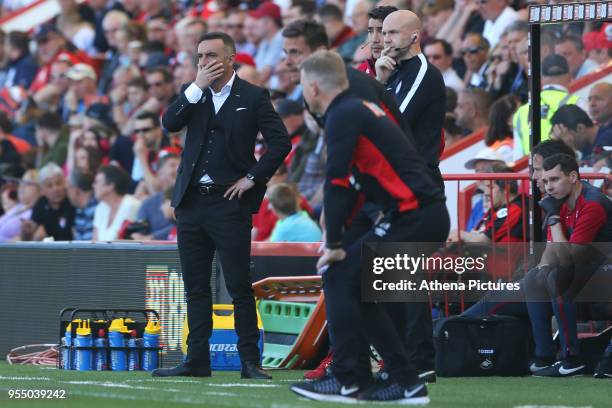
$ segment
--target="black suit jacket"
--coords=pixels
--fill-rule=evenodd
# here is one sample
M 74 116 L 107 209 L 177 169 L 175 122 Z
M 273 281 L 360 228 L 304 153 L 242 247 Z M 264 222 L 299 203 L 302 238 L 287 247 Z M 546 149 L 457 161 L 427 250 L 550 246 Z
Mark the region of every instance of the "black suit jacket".
M 266 190 L 266 184 L 291 150 L 291 143 L 285 126 L 271 104 L 267 91 L 236 77 L 229 95 L 223 106 L 226 111 L 225 137 L 226 149 L 230 165 L 244 174 L 251 173 L 255 178 L 256 186 L 246 192 L 242 199 L 247 201 L 253 213 L 257 212 Z M 210 97 L 196 104 L 190 104 L 182 91 L 179 96 L 168 108 L 162 118 L 162 126 L 170 132 L 177 132 L 187 126 L 187 134 L 181 163 L 178 169 L 177 179 L 171 204 L 175 208 L 179 206 L 188 187 L 200 153 L 200 145 L 206 136 L 212 101 Z M 258 162 L 255 158 L 254 153 L 256 137 L 260 131 L 267 145 L 267 149 Z

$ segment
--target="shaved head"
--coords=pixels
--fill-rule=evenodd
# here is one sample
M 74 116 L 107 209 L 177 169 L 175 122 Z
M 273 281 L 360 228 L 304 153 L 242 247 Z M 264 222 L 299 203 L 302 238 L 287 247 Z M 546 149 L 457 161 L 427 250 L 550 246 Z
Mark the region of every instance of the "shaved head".
M 422 25 L 421 21 L 416 14 L 411 11 L 407 10 L 398 10 L 388 15 L 384 20 L 383 25 L 387 24 L 391 27 L 398 29 L 407 30 L 422 30 Z
M 393 12 L 386 17 L 383 22 L 382 32 L 384 40 L 384 49 L 382 54 L 394 59 L 399 60 L 408 59 L 420 53 L 421 32 L 422 24 L 420 20 L 416 14 L 407 10 L 399 10 Z

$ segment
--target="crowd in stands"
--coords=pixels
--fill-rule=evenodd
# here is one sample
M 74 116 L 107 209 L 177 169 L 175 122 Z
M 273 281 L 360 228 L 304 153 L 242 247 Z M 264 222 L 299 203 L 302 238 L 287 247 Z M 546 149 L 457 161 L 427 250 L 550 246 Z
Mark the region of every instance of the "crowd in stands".
M 92 0 L 82 3 L 72 0 L 59 0 L 59 15 L 32 31 L 0 32 L 0 242 L 24 240 L 166 240 L 175 238 L 176 231 L 169 201 L 179 165 L 184 133 L 169 133 L 160 125 L 160 115 L 196 75 L 195 55 L 198 38 L 206 32 L 221 31 L 230 35 L 236 43 L 235 69 L 239 77 L 268 89 L 274 105 L 291 135 L 292 151 L 271 182 L 260 212 L 253 217 L 253 240 L 320 241 L 321 232 L 316 221 L 321 211 L 326 155 L 324 136 L 316 120 L 304 108 L 297 63 L 308 23 L 322 26 L 326 43 L 350 64 L 374 76 L 374 63 L 385 46 L 381 21 L 395 9 L 413 9 L 423 20 L 423 48 L 426 58 L 441 71 L 447 88 L 446 118 L 444 124 L 446 148 L 475 132 L 483 137 L 487 147 L 465 166 L 478 172 L 510 172 L 514 162 L 529 153 L 528 48 L 527 0 L 300 0 L 256 1 L 218 0 Z M 571 82 L 610 65 L 612 53 L 612 25 L 590 22 L 545 26 L 541 32 L 542 82 L 542 137 L 564 141 L 576 154 L 581 166 L 609 172 L 612 146 L 612 84 L 602 81 L 592 87 L 585 101 L 568 92 Z M 496 238 L 487 234 L 486 206 L 500 206 L 501 194 L 485 195 L 476 203 L 465 237 L 482 240 Z M 30 4 L 31 0 L 2 1 L 2 15 L 7 16 Z M 259 154 L 266 149 L 263 143 L 257 147 Z

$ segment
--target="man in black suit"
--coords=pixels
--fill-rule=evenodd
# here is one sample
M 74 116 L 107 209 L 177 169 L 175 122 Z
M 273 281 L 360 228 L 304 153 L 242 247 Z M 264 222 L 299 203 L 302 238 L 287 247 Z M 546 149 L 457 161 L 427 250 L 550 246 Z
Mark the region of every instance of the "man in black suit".
M 174 368 L 154 370 L 153 376 L 211 376 L 208 338 L 212 332 L 212 300 L 210 282 L 213 254 L 216 249 L 223 269 L 227 289 L 233 300 L 236 332 L 238 336 L 238 349 L 242 363 L 241 378 L 271 379 L 259 366 L 260 354 L 257 344 L 259 340 L 255 305 L 250 278 L 250 253 L 251 215 L 259 209 L 269 179 L 281 164 L 291 148 L 289 137 L 281 119 L 274 110 L 266 91 L 238 78 L 233 69 L 235 46 L 232 38 L 223 33 L 208 33 L 201 37 L 197 47 L 198 71 L 195 81 L 187 87 L 163 115 L 162 124 L 168 131 L 175 132 L 187 126 L 185 146 L 171 203 L 177 219 L 177 237 L 187 301 L 189 330 L 187 356 L 184 363 Z M 254 156 L 255 141 L 259 131 L 268 145 L 265 153 L 258 162 Z

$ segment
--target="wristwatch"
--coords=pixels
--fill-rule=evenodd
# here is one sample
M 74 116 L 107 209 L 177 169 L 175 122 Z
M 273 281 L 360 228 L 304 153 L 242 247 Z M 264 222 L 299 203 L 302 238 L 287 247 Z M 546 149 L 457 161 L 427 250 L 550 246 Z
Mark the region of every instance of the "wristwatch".
M 560 222 L 560 217 L 558 216 L 549 216 L 547 219 L 547 224 L 548 226 L 552 226 Z
M 255 182 L 255 176 L 250 173 L 247 173 L 246 175 L 246 179 Z

